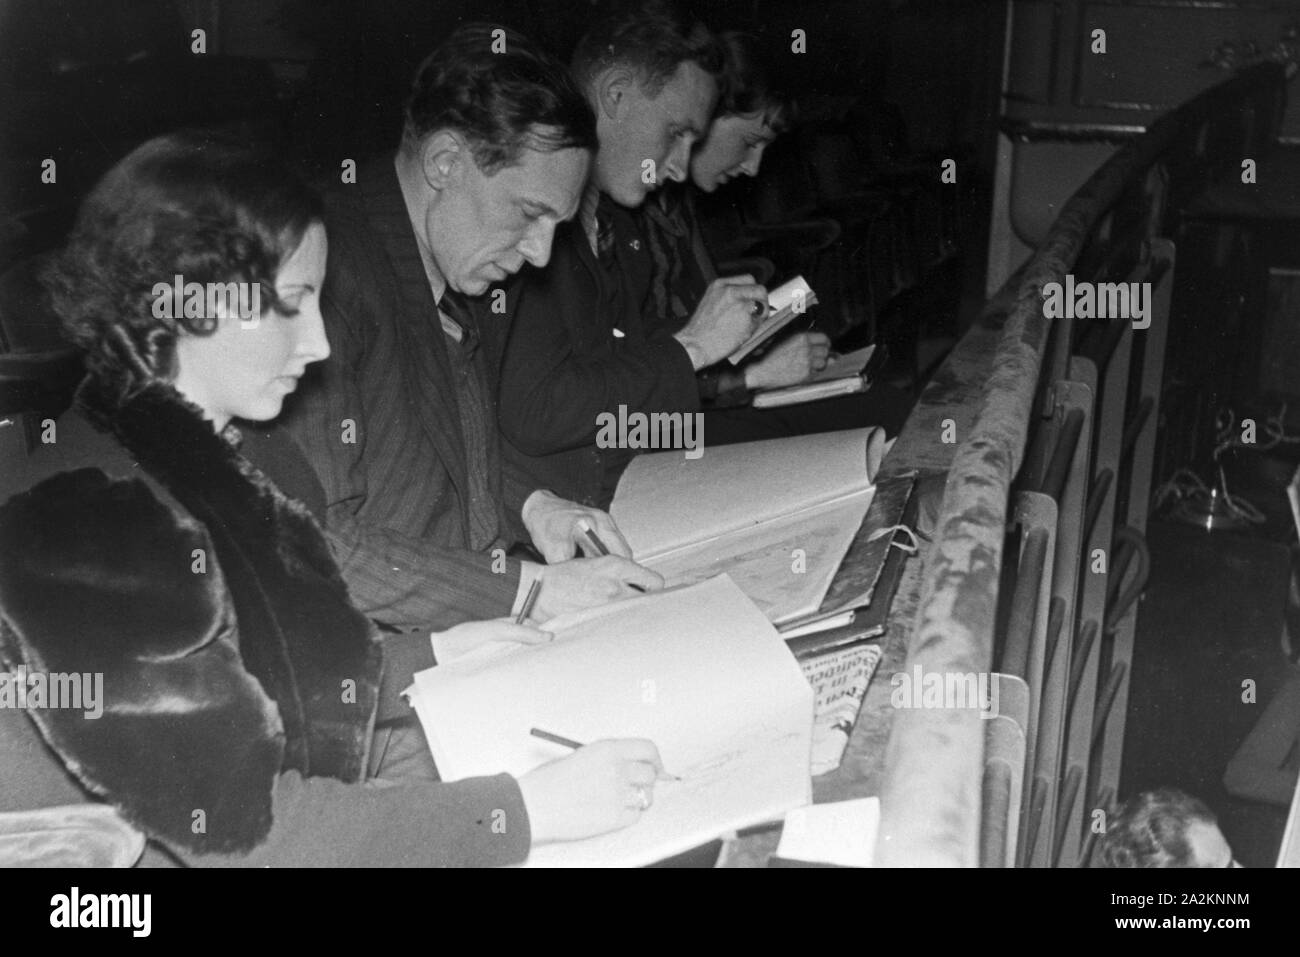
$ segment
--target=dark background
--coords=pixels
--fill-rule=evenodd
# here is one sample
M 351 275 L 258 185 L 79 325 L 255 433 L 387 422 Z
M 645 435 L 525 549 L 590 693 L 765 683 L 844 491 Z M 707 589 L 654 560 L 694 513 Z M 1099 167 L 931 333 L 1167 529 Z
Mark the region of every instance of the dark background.
M 416 64 L 459 23 L 469 20 L 499 22 L 517 28 L 566 58 L 591 16 L 595 4 L 582 0 L 207 0 L 0 0 L 0 79 L 11 107 L 23 115 L 22 146 L 48 136 L 54 149 L 82 137 L 111 139 L 145 110 L 157 114 L 183 96 L 183 87 L 203 80 L 182 66 L 190 55 L 190 30 L 206 28 L 208 57 L 248 58 L 271 68 L 277 101 L 245 104 L 259 109 L 279 107 L 298 129 L 324 135 L 309 147 L 373 145 L 372 135 L 394 132 L 397 109 Z M 908 133 L 918 150 L 979 142 L 991 125 L 1002 34 L 1002 4 L 980 0 L 715 0 L 692 4 L 697 14 L 718 29 L 741 28 L 788 45 L 793 28 L 806 30 L 810 51 L 786 78 L 816 114 L 834 107 L 830 100 L 866 97 L 895 102 L 908 118 Z M 103 101 L 103 110 L 60 101 L 70 76 L 84 72 L 87 85 L 116 83 L 101 93 L 127 93 L 134 74 L 112 68 L 151 59 L 171 63 L 171 82 L 140 90 L 131 100 Z M 59 115 L 30 110 L 43 104 L 70 107 Z M 235 104 L 212 103 L 217 114 Z
M 0 268 L 58 243 L 87 189 L 121 156 L 150 136 L 183 126 L 232 125 L 277 144 L 319 186 L 337 181 L 340 163 L 393 148 L 400 130 L 402 102 L 417 64 L 459 23 L 475 20 L 506 24 L 541 42 L 565 60 L 596 9 L 592 0 L 13 0 L 0 0 Z M 718 198 L 758 221 L 787 221 L 821 214 L 852 220 L 828 263 L 822 298 L 839 332 L 863 323 L 863 335 L 874 336 L 881 317 L 917 308 L 955 328 L 959 309 L 971 319 L 983 298 L 983 268 L 994 155 L 994 125 L 1004 29 L 1004 4 L 991 0 L 710 0 L 686 5 L 715 29 L 746 29 L 788 58 L 792 29 L 804 29 L 809 50 L 781 78 L 801 102 L 802 128 L 770 148 L 761 180 L 731 183 Z M 906 217 L 923 219 L 930 233 L 943 211 L 897 202 L 900 168 L 913 180 L 919 167 L 933 192 L 940 157 L 960 158 L 959 202 L 967 212 L 958 232 L 955 216 L 947 215 L 944 237 L 903 238 Z M 41 183 L 41 162 L 48 157 L 57 161 L 57 183 Z M 206 30 L 206 54 L 191 53 L 191 30 Z M 811 262 L 778 262 L 778 272 L 812 268 Z M 830 211 L 832 198 L 848 195 L 851 202 Z

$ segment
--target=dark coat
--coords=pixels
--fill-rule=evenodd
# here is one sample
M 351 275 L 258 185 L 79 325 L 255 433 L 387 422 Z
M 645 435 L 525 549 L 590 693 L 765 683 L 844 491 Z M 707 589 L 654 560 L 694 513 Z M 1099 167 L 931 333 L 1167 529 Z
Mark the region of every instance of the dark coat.
M 27 717 L 81 789 L 113 804 L 129 822 L 185 860 L 266 863 L 356 863 L 386 844 L 387 862 L 491 862 L 522 859 L 529 843 L 526 823 L 507 839 L 488 833 L 484 822 L 493 808 L 508 807 L 515 822 L 526 821 L 516 784 L 506 776 L 451 785 L 373 789 L 362 786 L 380 691 L 381 651 L 370 624 L 352 605 L 320 529 L 305 506 L 287 496 L 166 384 L 149 385 L 124 402 L 90 378 L 79 391 L 77 409 L 58 421 L 54 441 L 25 464 L 27 488 L 0 508 L 0 656 L 10 670 L 103 674 L 103 715 L 89 720 L 82 711 L 34 708 L 0 715 L 0 749 L 7 792 L 0 809 L 69 803 L 69 791 L 46 768 L 51 755 L 22 742 Z M 301 465 L 286 472 L 308 500 L 323 498 L 301 456 L 281 440 L 277 457 Z M 375 834 L 384 824 L 401 833 L 395 844 Z M 267 436 L 251 432 L 244 445 L 265 443 Z
M 370 624 L 352 606 L 322 536 L 305 509 L 260 475 L 167 386 L 150 386 L 119 406 L 89 378 L 79 394 L 80 415 L 65 417 L 53 448 L 68 454 L 37 455 L 33 486 L 0 508 L 0 607 L 5 659 L 47 672 L 103 672 L 106 710 L 96 721 L 70 710 L 31 710 L 42 733 L 85 785 L 121 808 L 127 819 L 153 836 L 203 852 L 247 851 L 269 832 L 272 782 L 283 768 L 355 782 L 364 775 L 382 658 Z M 207 827 L 195 834 L 194 809 L 204 809 Z M 355 694 L 345 703 L 342 681 L 354 681 Z
M 631 412 L 694 412 L 699 406 L 695 374 L 687 352 L 664 327 L 647 316 L 650 255 L 632 217 L 624 210 L 612 209 L 618 272 L 612 278 L 598 264 L 579 222 L 564 223 L 557 231 L 549 267 L 527 270 L 515 283 L 508 300 L 514 315 L 502 370 L 500 418 L 507 454 L 538 483 L 567 498 L 603 508 L 608 507 L 619 477 L 634 454 L 632 450 L 597 448 L 598 416 L 607 412 L 618 418 L 620 404 Z

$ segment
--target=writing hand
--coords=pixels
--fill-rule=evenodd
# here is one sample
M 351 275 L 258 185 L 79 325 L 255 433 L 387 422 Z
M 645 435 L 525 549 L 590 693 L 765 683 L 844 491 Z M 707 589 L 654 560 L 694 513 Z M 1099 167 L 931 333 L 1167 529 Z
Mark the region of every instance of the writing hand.
M 748 338 L 759 323 L 765 318 L 768 300 L 767 289 L 753 281 L 753 276 L 717 278 L 709 286 L 688 323 L 674 336 L 686 350 L 696 371 L 722 360 Z
M 594 742 L 566 756 L 540 766 L 518 780 L 528 814 L 534 843 L 581 839 L 623 828 L 635 823 L 653 802 L 654 784 L 664 769 L 655 743 L 645 739 L 613 739 Z
M 663 577 L 623 557 L 610 555 L 606 557 L 575 559 L 540 567 L 541 585 L 532 615 L 535 620 L 543 621 L 562 613 L 580 610 L 635 596 L 644 591 L 654 591 L 663 588 Z
M 592 555 L 596 554 L 584 532 L 584 523 L 596 533 L 613 555 L 631 558 L 632 551 L 608 512 L 563 499 L 548 490 L 537 490 L 529 496 L 522 511 L 522 518 L 535 546 L 548 563 L 560 562 L 582 554 Z

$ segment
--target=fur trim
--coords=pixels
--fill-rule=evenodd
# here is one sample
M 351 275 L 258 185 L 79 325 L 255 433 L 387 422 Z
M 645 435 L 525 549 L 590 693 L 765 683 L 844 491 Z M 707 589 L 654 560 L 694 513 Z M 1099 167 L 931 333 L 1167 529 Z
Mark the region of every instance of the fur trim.
M 147 481 L 112 479 L 97 468 L 52 476 L 0 509 L 0 553 L 22 556 L 0 572 L 0 608 L 10 628 L 0 641 L 17 647 L 29 668 L 56 671 L 104 671 L 104 717 L 87 721 L 80 712 L 31 711 L 42 731 L 78 777 L 149 833 L 199 853 L 248 851 L 265 837 L 271 825 L 271 793 L 276 773 L 289 769 L 351 781 L 362 779 L 378 690 L 381 654 L 368 621 L 352 607 L 321 533 L 311 516 L 243 459 L 168 385 L 152 384 L 123 401 L 92 378 L 78 394 L 78 408 L 91 423 L 112 434 L 143 468 Z M 204 810 L 206 831 L 194 834 L 195 810 Z

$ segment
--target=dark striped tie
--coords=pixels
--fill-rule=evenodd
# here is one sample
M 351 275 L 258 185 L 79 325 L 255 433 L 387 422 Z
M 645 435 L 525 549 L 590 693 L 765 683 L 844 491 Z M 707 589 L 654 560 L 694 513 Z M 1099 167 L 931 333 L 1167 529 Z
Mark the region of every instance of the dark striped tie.
M 612 219 L 604 209 L 597 209 L 597 252 L 598 258 L 602 265 L 608 267 L 614 264 L 615 231 Z
M 477 345 L 477 332 L 472 312 L 468 302 L 462 294 L 448 287 L 444 292 L 438 304 L 439 310 L 460 327 L 463 333 L 462 343 L 467 353 L 472 353 Z

